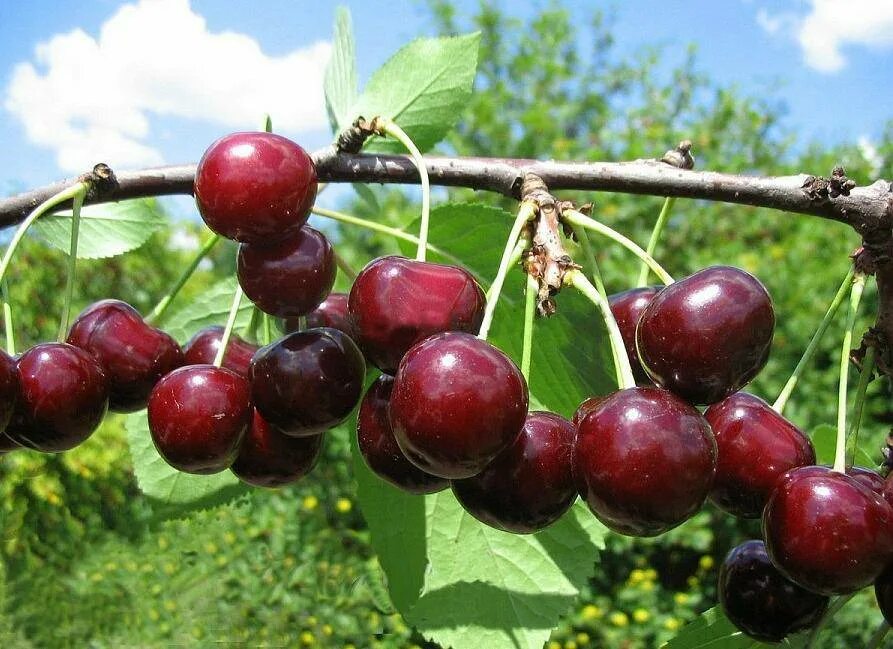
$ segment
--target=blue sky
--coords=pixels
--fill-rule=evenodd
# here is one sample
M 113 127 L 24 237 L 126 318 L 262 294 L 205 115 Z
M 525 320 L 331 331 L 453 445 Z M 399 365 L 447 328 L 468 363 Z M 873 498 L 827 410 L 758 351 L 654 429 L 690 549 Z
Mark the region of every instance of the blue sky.
M 75 173 L 102 159 L 119 169 L 196 160 L 210 141 L 228 131 L 256 128 L 264 111 L 272 112 L 276 129 L 312 149 L 328 142 L 319 79 L 327 57 L 335 3 L 274 0 L 253 3 L 218 0 L 95 0 L 87 3 L 70 0 L 32 0 L 26 3 L 0 1 L 0 191 L 8 192 Z M 581 20 L 595 7 L 616 10 L 616 37 L 622 53 L 649 44 L 665 45 L 670 57 L 681 58 L 688 43 L 697 43 L 700 69 L 723 83 L 735 83 L 747 92 L 767 91 L 790 108 L 786 124 L 808 139 L 830 142 L 862 140 L 870 146 L 893 115 L 893 3 L 886 0 L 749 0 L 667 2 L 663 0 L 627 0 L 623 2 L 566 2 Z M 353 14 L 361 82 L 397 48 L 415 36 L 430 35 L 434 28 L 418 2 L 346 2 Z M 528 13 L 545 3 L 499 3 Z M 458 0 L 460 9 L 473 9 L 477 2 Z

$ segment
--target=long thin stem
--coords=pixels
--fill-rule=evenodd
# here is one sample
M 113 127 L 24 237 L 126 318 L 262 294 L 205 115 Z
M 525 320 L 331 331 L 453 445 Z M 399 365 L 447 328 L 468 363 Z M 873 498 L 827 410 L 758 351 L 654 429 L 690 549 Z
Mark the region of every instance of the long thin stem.
M 351 282 L 357 278 L 357 271 L 341 256 L 335 251 L 334 256 L 337 266 Z
M 223 334 L 222 334 L 219 347 L 213 363 L 216 367 L 221 367 L 233 330 L 243 296 L 242 286 L 237 284 L 232 304 Z
M 60 320 L 60 327 L 57 339 L 60 343 L 65 340 L 70 322 L 71 312 L 71 305 L 73 298 L 76 273 L 78 246 L 81 211 L 86 193 L 86 185 L 82 190 L 76 194 L 73 200 L 72 212 L 70 244 L 66 284 L 62 314 Z
M 213 234 L 201 247 L 177 280 L 172 288 L 159 302 L 148 315 L 145 319 L 147 323 L 154 324 L 158 324 L 162 320 L 165 313 L 182 288 L 192 276 L 202 261 L 211 251 L 221 239 L 220 235 Z
M 854 597 L 856 593 L 840 596 L 832 601 L 825 613 L 810 633 L 804 646 L 804 649 L 812 649 L 822 630 L 826 625 L 846 603 Z
M 778 414 L 783 414 L 784 408 L 806 367 L 812 359 L 817 348 L 824 334 L 849 290 L 854 276 L 854 270 L 850 268 L 828 308 L 824 316 L 797 365 L 772 407 Z
M 12 312 L 9 294 L 8 283 L 5 279 L 0 284 L 0 291 L 2 291 L 3 307 L 3 312 L 6 346 L 6 352 L 11 356 L 15 356 L 15 348 L 14 329 L 12 317 Z
M 672 209 L 676 200 L 674 197 L 667 197 L 664 201 L 657 220 L 651 233 L 646 249 L 647 254 L 653 258 L 656 248 Z M 647 264 L 643 262 L 637 281 L 637 286 L 642 287 L 647 285 L 649 276 L 650 268 Z
M 845 472 L 846 454 L 846 422 L 848 373 L 853 333 L 859 305 L 865 285 L 865 276 L 857 273 L 854 278 L 850 296 L 850 302 L 841 351 L 840 368 L 840 378 L 838 396 L 837 434 L 835 458 L 833 469 L 839 472 Z
M 853 465 L 856 461 L 855 455 L 858 448 L 858 440 L 867 388 L 874 370 L 876 358 L 876 348 L 873 346 L 869 346 L 866 351 L 863 361 L 856 392 L 855 400 L 853 408 L 853 414 L 849 436 L 852 451 L 851 455 Z
M 673 278 L 644 250 L 631 240 L 607 226 L 574 210 L 564 210 L 562 214 L 564 220 L 573 225 L 578 225 L 606 236 L 626 248 L 646 264 L 661 280 L 665 284 L 673 283 Z
M 534 322 L 536 307 L 536 299 L 538 291 L 538 283 L 534 277 L 528 274 L 525 289 L 525 309 L 521 364 L 520 369 L 529 385 Z
M 593 248 L 591 241 L 585 228 L 579 225 L 571 225 L 585 255 L 587 265 L 590 267 L 591 271 L 592 280 L 598 290 L 606 300 L 608 297 Z
M 881 647 L 886 636 L 890 629 L 890 625 L 884 620 L 882 620 L 867 644 L 865 649 L 877 649 Z
M 525 251 L 530 248 L 530 242 L 528 238 L 524 236 L 519 238 L 510 258 L 508 264 L 509 268 L 513 267 L 519 263 Z M 489 301 L 494 288 L 492 284 L 491 284 L 485 295 L 486 300 Z

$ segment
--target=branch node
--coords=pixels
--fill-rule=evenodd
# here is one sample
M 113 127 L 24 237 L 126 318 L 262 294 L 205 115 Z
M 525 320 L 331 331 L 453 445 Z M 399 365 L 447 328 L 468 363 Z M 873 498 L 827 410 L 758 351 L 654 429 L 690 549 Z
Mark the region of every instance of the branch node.
M 694 159 L 690 152 L 692 147 L 692 142 L 689 140 L 683 140 L 674 148 L 667 151 L 661 159 L 662 162 L 681 169 L 690 170 L 694 168 Z
M 369 137 L 378 133 L 377 117 L 367 121 L 363 116 L 359 116 L 350 127 L 341 132 L 336 139 L 335 145 L 336 151 L 341 152 L 355 154 L 359 152 Z
M 818 176 L 807 176 L 801 187 L 810 200 L 818 202 L 822 202 L 842 196 L 849 196 L 851 190 L 856 187 L 856 182 L 848 178 L 843 167 L 838 165 L 834 167 L 829 178 Z

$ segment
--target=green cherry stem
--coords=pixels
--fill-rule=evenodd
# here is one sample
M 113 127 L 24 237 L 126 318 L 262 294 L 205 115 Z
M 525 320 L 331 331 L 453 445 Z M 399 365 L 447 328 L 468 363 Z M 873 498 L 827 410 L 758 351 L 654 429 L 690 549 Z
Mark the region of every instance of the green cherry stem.
M 73 298 L 76 273 L 79 233 L 81 218 L 81 211 L 86 193 L 86 185 L 83 191 L 77 193 L 73 199 L 72 208 L 70 244 L 65 293 L 59 331 L 57 341 L 64 342 L 68 331 L 71 315 L 71 305 Z
M 784 409 L 791 395 L 806 367 L 812 359 L 823 336 L 848 292 L 853 280 L 854 271 L 851 267 L 828 308 L 824 316 L 797 365 L 772 407 L 778 414 L 783 414 Z
M 840 368 L 840 378 L 838 396 L 837 434 L 835 457 L 833 469 L 841 473 L 845 472 L 846 456 L 846 423 L 848 371 L 849 367 L 853 333 L 858 310 L 865 284 L 865 275 L 857 273 L 854 277 L 850 295 L 850 301 L 841 351 Z
M 237 284 L 232 304 L 225 327 L 224 331 L 221 337 L 220 344 L 213 362 L 216 367 L 221 367 L 233 330 L 243 296 L 242 286 Z
M 201 247 L 177 280 L 171 290 L 164 296 L 147 316 L 144 320 L 149 324 L 158 324 L 163 318 L 172 301 L 176 298 L 179 292 L 196 271 L 201 262 L 211 251 L 221 239 L 220 235 L 213 234 Z
M 272 133 L 273 129 L 271 114 L 265 114 L 264 119 L 262 125 L 262 130 L 267 133 Z
M 890 629 L 890 625 L 883 619 L 869 640 L 868 644 L 866 645 L 866 649 L 879 649 L 882 645 L 882 643 Z
M 653 258 L 656 248 L 673 207 L 676 201 L 676 197 L 667 197 L 664 201 L 657 220 L 651 233 L 646 249 L 647 254 Z M 637 281 L 636 286 L 643 287 L 647 285 L 650 271 L 650 267 L 643 262 Z
M 851 463 L 855 464 L 855 455 L 858 448 L 858 440 L 867 388 L 874 370 L 876 358 L 876 348 L 873 346 L 869 346 L 866 351 L 863 361 L 856 392 L 853 410 L 853 414 L 849 436 L 851 447 Z
M 8 282 L 4 279 L 0 285 L 0 291 L 2 291 L 3 309 L 3 317 L 5 333 L 6 351 L 10 356 L 15 356 L 15 347 L 14 330 L 11 305 L 9 295 Z
M 536 306 L 536 299 L 539 287 L 536 279 L 528 273 L 525 288 L 525 308 L 521 364 L 520 369 L 525 379 L 529 384 L 534 322 Z
M 526 237 L 522 236 L 518 241 L 512 253 L 512 255 L 508 263 L 509 268 L 513 267 L 519 263 L 524 253 L 530 246 L 530 242 Z M 492 283 L 486 292 L 485 297 L 488 301 L 489 300 L 494 287 L 493 287 Z
M 346 277 L 352 282 L 357 278 L 357 272 L 342 256 L 335 252 L 334 255 L 335 261 L 337 266 Z
M 606 300 L 607 294 L 591 241 L 585 228 L 579 225 L 572 225 L 573 230 L 580 244 L 585 256 L 587 264 L 591 270 L 592 280 L 597 289 Z

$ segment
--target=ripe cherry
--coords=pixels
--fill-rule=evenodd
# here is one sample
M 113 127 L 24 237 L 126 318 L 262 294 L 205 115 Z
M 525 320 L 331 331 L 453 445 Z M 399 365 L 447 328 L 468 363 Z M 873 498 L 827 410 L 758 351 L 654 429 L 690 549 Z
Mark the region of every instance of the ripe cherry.
M 573 415 L 572 420 L 573 424 L 577 429 L 585 417 L 597 407 L 599 403 L 604 400 L 605 396 L 592 396 L 583 401 L 578 407 Z
M 117 300 L 103 300 L 87 307 L 74 321 L 68 333 L 67 342 L 88 352 L 99 362 L 107 377 L 109 393 L 109 408 L 116 412 L 132 412 L 145 407 L 151 390 L 160 378 L 184 363 L 184 357 L 180 347 L 174 339 L 166 333 L 146 323 L 137 311 L 127 303 Z
M 262 416 L 254 410 L 251 424 L 230 470 L 244 482 L 259 487 L 275 488 L 295 482 L 309 473 L 315 466 L 322 452 L 324 436 L 322 434 L 302 437 L 287 436 L 264 420 Z
M 547 412 L 531 412 L 527 416 L 521 432 L 512 444 L 495 457 L 482 471 L 473 477 L 452 481 L 453 492 L 466 511 L 489 526 L 509 532 L 523 534 L 536 532 L 554 523 L 569 509 L 577 495 L 572 474 L 571 457 L 576 430 L 572 423 L 557 415 Z
M 718 450 L 716 478 L 710 494 L 711 500 L 725 511 L 743 518 L 758 518 L 780 476 L 792 468 L 815 464 L 816 458 L 812 443 L 798 428 L 771 408 L 766 402 L 750 394 L 739 391 L 707 409 L 705 416 L 715 435 Z
M 349 335 L 353 335 L 348 322 L 348 295 L 344 293 L 331 293 L 322 301 L 318 307 L 306 316 L 306 328 L 327 327 L 337 329 Z M 294 332 L 300 329 L 300 317 L 286 318 L 284 327 L 286 332 Z
M 525 421 L 528 403 L 528 392 L 526 382 L 518 367 L 500 350 L 468 333 L 448 332 L 431 336 L 411 348 L 400 363 L 391 395 L 389 417 L 398 444 L 409 460 L 427 472 L 444 478 L 459 479 L 475 475 L 516 439 Z
M 213 364 L 216 357 L 224 330 L 223 326 L 207 326 L 195 334 L 187 343 L 184 348 L 185 365 Z M 251 360 L 258 347 L 250 343 L 233 333 L 230 338 L 224 356 L 222 366 L 233 371 L 248 378 Z
M 649 286 L 631 289 L 608 297 L 611 311 L 616 321 L 625 345 L 636 382 L 641 385 L 651 385 L 651 380 L 640 363 L 636 346 L 636 328 L 640 315 L 659 291 L 661 287 Z
M 753 276 L 740 269 L 724 266 L 715 266 L 697 272 L 662 289 L 642 313 L 637 329 L 636 340 L 640 359 L 646 371 L 655 382 L 694 404 L 715 403 L 742 388 L 756 376 L 767 361 L 774 330 L 775 318 L 771 299 L 762 284 Z
M 297 317 L 309 313 L 323 301 L 333 286 L 336 274 L 336 266 L 332 246 L 323 234 L 308 225 L 292 236 L 275 244 L 256 245 L 243 243 L 239 247 L 237 266 L 238 280 L 246 295 L 264 312 L 279 317 Z
M 359 449 L 367 465 L 373 473 L 401 490 L 415 494 L 428 494 L 443 490 L 450 485 L 448 480 L 424 472 L 409 461 L 400 449 L 392 431 L 388 416 L 388 407 L 394 378 L 383 373 L 369 388 L 361 403 L 357 421 L 357 436 Z
M 741 544 L 731 550 L 720 567 L 718 587 L 719 600 L 725 614 L 734 625 L 752 638 L 765 642 L 781 642 L 787 635 L 812 628 L 819 622 L 828 606 L 829 598 L 806 590 L 784 577 L 770 561 L 763 541 L 752 540 Z
M 612 530 L 632 536 L 654 536 L 681 524 L 700 509 L 712 485 L 716 466 L 716 444 L 708 423 L 697 410 L 668 391 L 652 387 L 622 389 L 608 396 L 580 423 L 574 449 L 574 471 L 580 493 L 598 519 Z
M 6 428 L 14 411 L 19 398 L 19 379 L 15 360 L 5 352 L 0 349 L 0 453 L 4 448 L 2 433 Z
M 447 331 L 477 332 L 482 322 L 485 305 L 484 293 L 471 274 L 462 268 L 391 256 L 374 259 L 358 275 L 349 294 L 349 317 L 359 345 L 370 362 L 386 372 L 394 375 L 401 359 L 408 349 L 430 335 Z
M 893 564 L 889 564 L 876 580 L 874 586 L 876 600 L 879 608 L 888 624 L 893 624 Z
M 0 455 L 16 450 L 23 448 L 21 445 L 17 443 L 4 433 L 0 433 Z
M 328 328 L 317 328 L 290 334 L 276 342 L 261 348 L 254 356 L 250 372 L 254 404 L 263 418 L 290 436 L 317 435 L 335 426 L 345 419 L 357 404 L 361 396 L 366 365 L 361 353 L 349 336 L 337 330 Z
M 279 135 L 259 132 L 242 132 L 227 135 L 214 142 L 204 154 L 197 167 L 194 186 L 194 193 L 201 216 L 212 231 L 233 240 L 261 245 L 269 245 L 296 233 L 306 222 L 315 199 L 317 188 L 317 174 L 311 158 L 299 145 Z
M 209 365 L 190 365 L 178 369 L 165 376 L 157 383 L 150 396 L 148 406 L 148 421 L 153 441 L 160 455 L 173 467 L 184 472 L 199 474 L 217 473 L 230 467 L 236 458 L 252 417 L 249 383 L 245 378 L 230 370 Z

